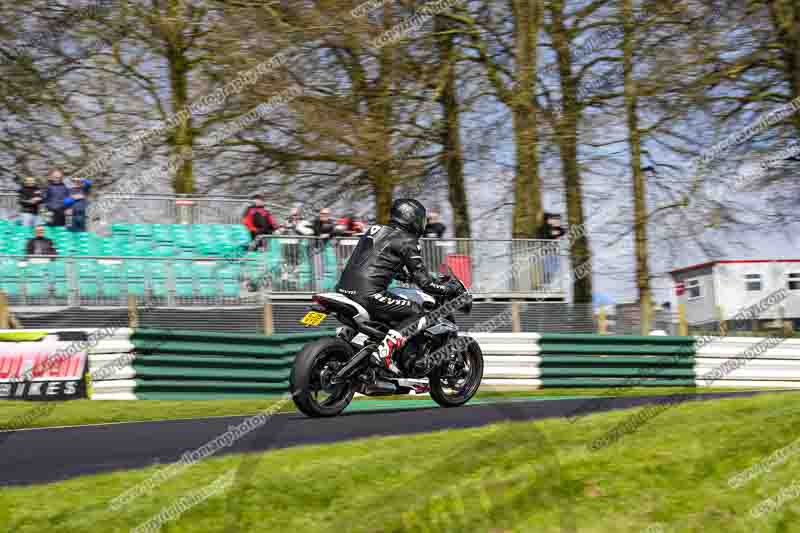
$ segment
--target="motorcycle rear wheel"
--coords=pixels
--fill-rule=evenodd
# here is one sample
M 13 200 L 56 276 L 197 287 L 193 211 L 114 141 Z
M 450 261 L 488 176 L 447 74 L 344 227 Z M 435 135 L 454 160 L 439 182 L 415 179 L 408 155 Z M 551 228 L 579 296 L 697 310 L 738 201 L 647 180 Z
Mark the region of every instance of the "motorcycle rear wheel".
M 295 404 L 300 411 L 310 417 L 331 417 L 339 415 L 350 403 L 355 393 L 354 387 L 348 382 L 332 385 L 328 382 L 332 376 L 353 357 L 353 349 L 348 343 L 339 338 L 329 337 L 307 344 L 296 357 L 290 376 L 289 389 Z

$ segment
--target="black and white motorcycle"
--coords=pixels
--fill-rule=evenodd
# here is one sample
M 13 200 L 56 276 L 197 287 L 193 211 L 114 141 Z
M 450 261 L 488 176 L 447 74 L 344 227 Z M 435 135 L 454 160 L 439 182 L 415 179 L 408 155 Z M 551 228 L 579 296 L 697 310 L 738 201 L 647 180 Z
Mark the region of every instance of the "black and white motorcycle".
M 484 364 L 481 349 L 473 338 L 459 335 L 453 316 L 455 309 L 469 314 L 472 306 L 472 295 L 450 269 L 440 282 L 452 279 L 461 284 L 464 292 L 449 301 L 441 297 L 434 297 L 416 288 L 390 288 L 394 296 L 417 302 L 425 311 L 422 331 L 412 337 L 395 357 L 403 377 L 392 375 L 376 362 L 372 355 L 389 329 L 387 325 L 372 321 L 364 307 L 340 293 L 324 293 L 313 296 L 313 306 L 300 322 L 310 327 L 317 326 L 329 315 L 334 315 L 342 325 L 334 335 L 307 344 L 296 357 L 290 377 L 290 392 L 299 410 L 310 417 L 329 417 L 338 415 L 347 407 L 356 393 L 375 396 L 429 392 L 432 398 L 443 407 L 461 406 L 473 397 L 481 384 Z

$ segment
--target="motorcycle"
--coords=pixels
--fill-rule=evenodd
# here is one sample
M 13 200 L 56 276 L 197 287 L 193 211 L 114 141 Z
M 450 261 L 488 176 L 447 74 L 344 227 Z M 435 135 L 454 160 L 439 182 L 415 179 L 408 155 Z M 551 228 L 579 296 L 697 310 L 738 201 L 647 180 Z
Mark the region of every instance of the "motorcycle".
M 317 327 L 328 315 L 332 315 L 343 325 L 337 328 L 335 336 L 323 338 L 306 345 L 296 357 L 290 376 L 290 392 L 297 409 L 311 417 L 330 417 L 339 415 L 350 403 L 357 392 L 367 396 L 380 396 L 429 392 L 435 402 L 444 408 L 464 405 L 476 394 L 482 380 L 484 364 L 482 352 L 477 342 L 468 336 L 459 336 L 453 316 L 455 309 L 469 314 L 472 307 L 472 294 L 448 267 L 448 273 L 441 276 L 440 283 L 452 280 L 461 285 L 462 293 L 453 299 L 430 295 L 417 288 L 389 288 L 392 296 L 417 302 L 425 312 L 415 324 L 416 332 L 395 356 L 401 376 L 395 376 L 374 360 L 373 353 L 389 330 L 388 325 L 372 320 L 364 307 L 340 293 L 323 293 L 313 295 L 311 308 L 300 322 L 309 327 Z

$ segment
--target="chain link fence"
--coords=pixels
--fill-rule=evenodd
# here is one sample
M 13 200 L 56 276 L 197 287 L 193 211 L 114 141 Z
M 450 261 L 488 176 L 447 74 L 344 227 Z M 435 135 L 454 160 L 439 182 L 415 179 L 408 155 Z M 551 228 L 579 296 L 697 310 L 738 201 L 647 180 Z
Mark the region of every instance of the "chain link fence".
M 140 328 L 265 333 L 269 316 L 264 305 L 230 307 L 186 308 L 153 307 L 140 305 L 135 312 L 136 325 Z M 41 308 L 20 307 L 11 309 L 24 328 L 42 328 L 47 329 L 92 327 L 111 323 L 127 326 L 131 324 L 128 308 L 119 307 L 103 308 L 70 307 L 64 308 Z M 573 332 L 590 333 L 595 330 L 590 306 L 559 303 L 519 303 L 519 320 L 520 332 Z M 462 331 L 484 331 L 491 319 L 496 332 L 512 332 L 514 327 L 512 303 L 475 303 L 471 314 L 456 313 L 455 319 Z M 305 330 L 299 321 L 309 308 L 310 302 L 293 302 L 271 301 L 272 332 L 277 333 L 291 333 Z M 334 319 L 328 319 L 322 327 L 334 327 L 339 324 Z

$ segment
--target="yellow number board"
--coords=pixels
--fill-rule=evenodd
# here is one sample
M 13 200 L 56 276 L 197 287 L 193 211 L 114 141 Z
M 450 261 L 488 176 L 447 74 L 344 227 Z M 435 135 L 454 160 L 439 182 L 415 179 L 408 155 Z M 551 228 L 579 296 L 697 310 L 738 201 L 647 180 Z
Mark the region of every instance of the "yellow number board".
M 326 318 L 326 314 L 313 311 L 310 311 L 302 318 L 301 323 L 307 326 L 317 326 Z

